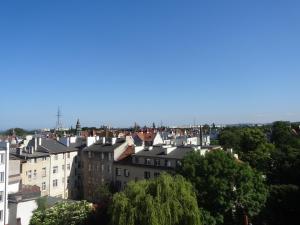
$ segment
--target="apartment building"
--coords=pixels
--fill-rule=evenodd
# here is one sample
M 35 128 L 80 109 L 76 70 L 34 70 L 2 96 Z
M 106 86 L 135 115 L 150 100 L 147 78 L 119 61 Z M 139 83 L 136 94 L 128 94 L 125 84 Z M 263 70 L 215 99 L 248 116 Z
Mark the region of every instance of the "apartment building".
M 8 203 L 7 199 L 8 191 L 8 177 L 9 157 L 9 143 L 7 142 L 0 142 L 0 225 L 3 225 L 8 223 Z
M 70 198 L 74 195 L 77 195 L 73 192 L 76 191 L 75 182 L 76 184 L 77 160 L 78 160 L 77 156 L 79 148 L 75 147 L 77 143 L 72 143 L 72 138 L 64 138 L 59 141 L 47 138 L 36 137 L 29 141 L 27 146 L 23 148 L 19 148 L 10 153 L 21 159 L 21 172 L 22 184 L 41 187 L 41 196 L 49 196 L 65 198 Z
M 94 202 L 97 196 L 97 190 L 100 185 L 109 184 L 113 181 L 113 162 L 117 160 L 126 150 L 129 146 L 128 142 L 124 139 L 110 138 L 103 138 L 98 141 L 90 146 L 85 148 L 82 153 L 83 169 L 83 198 L 89 201 Z
M 124 188 L 128 182 L 133 181 L 137 181 L 143 179 L 147 179 L 154 178 L 158 176 L 163 172 L 174 172 L 177 166 L 179 166 L 184 156 L 191 152 L 198 151 L 203 154 L 210 149 L 202 149 L 198 146 L 181 146 L 161 145 L 159 146 L 153 146 L 140 148 L 135 146 L 135 153 L 128 156 L 120 160 L 114 162 L 114 182 L 116 187 L 120 190 Z

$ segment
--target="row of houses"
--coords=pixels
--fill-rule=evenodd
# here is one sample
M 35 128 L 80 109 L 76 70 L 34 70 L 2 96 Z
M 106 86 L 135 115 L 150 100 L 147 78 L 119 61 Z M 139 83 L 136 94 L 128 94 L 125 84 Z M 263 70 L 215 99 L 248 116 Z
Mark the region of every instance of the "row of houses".
M 56 199 L 84 199 L 94 203 L 98 196 L 97 190 L 100 185 L 113 185 L 116 190 L 122 190 L 128 182 L 154 178 L 164 171 L 174 172 L 180 164 L 183 157 L 190 152 L 199 151 L 203 154 L 207 151 L 220 147 L 209 145 L 209 136 L 205 135 L 175 135 L 170 132 L 138 132 L 131 134 L 113 136 L 83 136 L 79 125 L 77 124 L 77 135 L 73 136 L 57 138 L 52 135 L 48 136 L 38 135 L 30 136 L 10 148 L 6 141 L 0 147 L 0 224 L 28 224 L 33 211 L 36 207 L 35 200 L 42 195 Z M 4 153 L 2 157 L 1 148 Z M 5 161 L 2 166 L 1 161 Z
M 124 188 L 128 182 L 154 178 L 160 175 L 163 171 L 175 172 L 176 168 L 180 165 L 184 156 L 191 152 L 198 151 L 203 154 L 208 151 L 219 148 L 219 146 L 202 146 L 198 144 L 199 140 L 197 138 L 192 140 L 188 138 L 183 142 L 177 143 L 175 142 L 171 144 L 164 134 L 158 133 L 154 134 L 150 133 L 136 133 L 125 138 L 100 139 L 91 145 L 84 148 L 81 157 L 84 168 L 82 172 L 83 178 L 83 198 L 92 202 L 97 198 L 99 185 L 112 184 L 116 190 L 120 190 Z M 195 144 L 191 143 L 193 140 Z

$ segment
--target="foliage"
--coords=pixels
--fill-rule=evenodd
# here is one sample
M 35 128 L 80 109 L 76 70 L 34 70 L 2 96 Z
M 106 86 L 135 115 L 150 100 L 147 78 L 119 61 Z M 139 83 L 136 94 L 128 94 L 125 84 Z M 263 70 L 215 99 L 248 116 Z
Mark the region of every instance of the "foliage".
M 112 198 L 112 194 L 111 187 L 107 184 L 102 184 L 104 185 L 99 185 L 99 187 L 95 190 L 94 197 L 94 202 L 101 203 L 106 203 Z
M 299 201 L 300 197 L 300 190 L 298 186 L 294 185 L 270 185 L 270 193 L 265 207 L 260 216 L 255 220 L 256 224 L 280 225 L 284 224 L 295 225 L 299 224 L 299 220 L 298 217 L 300 213 Z
M 66 225 L 64 224 L 73 225 L 80 225 L 85 223 L 91 214 L 92 213 L 92 209 L 90 205 L 86 202 L 84 201 L 80 201 L 82 202 L 62 202 L 57 204 L 52 207 L 45 210 L 44 211 L 40 210 L 35 211 L 31 219 L 30 224 L 31 225 Z
M 181 176 L 177 175 L 173 177 L 167 174 L 163 174 L 154 180 L 144 180 L 136 182 L 130 182 L 126 187 L 124 191 L 114 195 L 110 212 L 112 219 L 112 224 L 117 225 L 139 225 L 143 224 L 148 225 L 200 225 L 200 212 L 198 207 L 196 197 L 192 185 Z
M 16 136 L 23 137 L 27 135 L 35 133 L 32 131 L 28 131 L 22 128 L 11 128 L 7 130 L 3 133 L 6 135 L 13 135 L 14 132 Z
M 37 206 L 37 211 L 45 211 L 47 207 L 47 197 L 41 197 L 36 200 Z
M 248 165 L 237 160 L 230 154 L 226 153 L 223 151 L 214 151 L 202 156 L 197 152 L 190 154 L 183 159 L 181 168 L 179 170 L 180 173 L 193 184 L 197 191 L 198 205 L 210 213 L 210 214 L 214 219 L 216 224 L 232 224 L 240 219 L 237 212 L 240 210 L 245 210 L 249 216 L 253 216 L 259 213 L 266 200 L 267 194 L 267 189 L 265 185 L 261 174 L 254 170 Z M 211 216 L 209 221 L 202 221 L 206 224 L 211 224 Z
M 222 131 L 219 135 L 219 141 L 222 146 L 226 149 L 228 149 L 232 148 L 235 150 L 239 150 L 240 146 L 241 136 L 239 130 L 230 128 L 229 128 L 222 130 Z

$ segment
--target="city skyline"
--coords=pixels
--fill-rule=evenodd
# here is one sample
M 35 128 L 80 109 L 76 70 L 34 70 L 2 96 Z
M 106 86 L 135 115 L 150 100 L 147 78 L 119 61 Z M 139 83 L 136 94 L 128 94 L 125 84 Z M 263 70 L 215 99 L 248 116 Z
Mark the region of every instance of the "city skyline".
M 298 85 L 300 81 L 298 60 L 300 55 L 299 1 L 276 2 L 270 1 L 256 1 L 246 2 L 234 1 L 218 2 L 190 1 L 184 4 L 179 1 L 154 1 L 92 2 L 74 1 L 71 5 L 66 2 L 49 2 L 21 1 L 17 4 L 10 2 L 0 3 L 0 24 L 1 28 L 0 59 L 1 91 L 4 95 L 0 112 L 0 130 L 16 127 L 30 129 L 55 127 L 57 106 L 61 106 L 63 125 L 67 127 L 74 127 L 78 117 L 83 126 L 98 126 L 106 124 L 116 127 L 130 127 L 136 122 L 140 125 L 160 124 L 161 120 L 165 125 L 200 124 L 267 123 L 279 120 L 300 121 L 300 113 Z

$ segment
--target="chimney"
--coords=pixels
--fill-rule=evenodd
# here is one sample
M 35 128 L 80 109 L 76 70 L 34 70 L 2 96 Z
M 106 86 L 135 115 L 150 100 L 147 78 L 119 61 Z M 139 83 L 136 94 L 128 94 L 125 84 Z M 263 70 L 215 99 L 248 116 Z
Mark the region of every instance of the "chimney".
M 38 139 L 35 135 L 34 142 L 34 151 L 36 151 L 38 146 Z
M 42 144 L 42 138 L 40 138 L 42 137 L 38 138 L 38 145 L 41 146 Z
M 112 140 L 112 144 L 113 146 L 116 142 L 117 138 L 115 137 L 113 137 Z
M 202 144 L 203 139 L 202 126 L 201 124 L 200 126 L 200 145 L 202 148 L 203 142 Z

